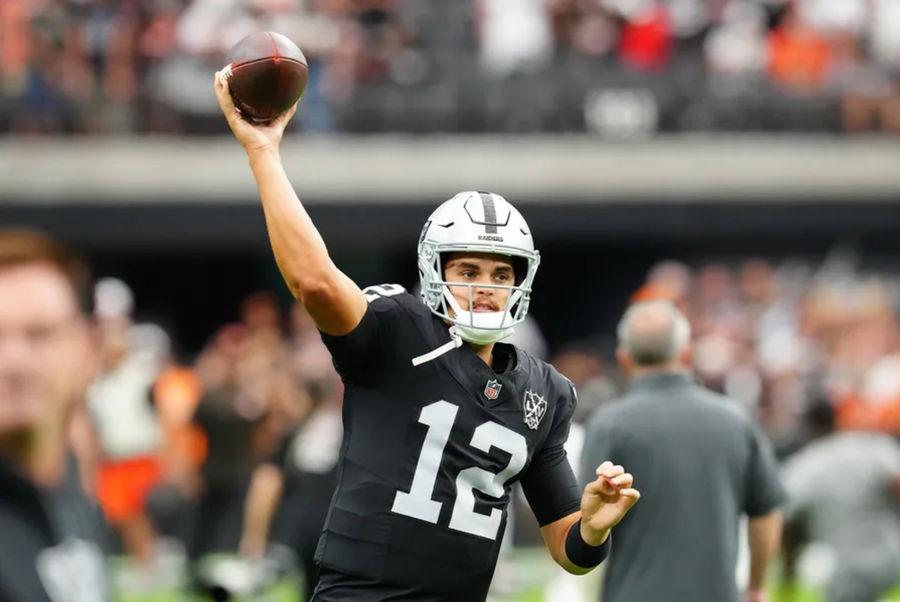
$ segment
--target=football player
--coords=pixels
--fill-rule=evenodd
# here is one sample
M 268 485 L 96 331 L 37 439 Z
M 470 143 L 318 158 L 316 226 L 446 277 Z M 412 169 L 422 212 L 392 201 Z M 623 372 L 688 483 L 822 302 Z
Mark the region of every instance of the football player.
M 315 321 L 345 383 L 344 426 L 339 479 L 316 555 L 322 572 L 313 599 L 321 602 L 367 600 L 484 601 L 496 562 L 513 481 L 520 481 L 553 559 L 573 574 L 587 573 L 608 554 L 610 530 L 640 498 L 629 473 L 608 461 L 597 468 L 597 478 L 580 492 L 563 447 L 576 400 L 572 384 L 547 364 L 499 341 L 526 317 L 532 283 L 540 261 L 528 226 L 517 210 L 499 195 L 482 192 L 461 192 L 436 209 L 425 224 L 418 243 L 421 300 L 394 284 L 361 289 L 334 265 L 323 241 L 288 180 L 278 155 L 281 136 L 297 106 L 266 125 L 253 125 L 241 118 L 230 97 L 227 79 L 217 73 L 214 83 L 219 104 L 236 138 L 245 149 L 261 196 L 271 246 L 286 284 Z

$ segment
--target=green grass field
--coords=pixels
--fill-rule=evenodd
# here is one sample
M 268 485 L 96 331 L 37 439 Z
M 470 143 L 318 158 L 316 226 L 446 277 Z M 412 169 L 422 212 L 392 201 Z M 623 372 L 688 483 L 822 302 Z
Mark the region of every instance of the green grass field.
M 511 585 L 509 594 L 490 595 L 487 602 L 572 602 L 564 599 L 550 599 L 545 596 L 546 584 L 560 575 L 560 571 L 553 565 L 542 548 L 515 549 L 509 573 Z M 267 591 L 264 595 L 246 599 L 239 599 L 239 602 L 304 602 L 299 592 L 299 579 L 297 575 L 283 580 Z M 182 590 L 150 591 L 141 594 L 121 592 L 116 602 L 208 602 L 205 598 L 192 596 Z M 824 598 L 815 589 L 796 585 L 773 584 L 770 593 L 772 602 L 824 602 Z M 596 572 L 577 579 L 578 588 L 583 592 L 585 601 L 594 602 L 599 587 L 600 573 Z M 900 602 L 900 584 L 883 599 L 892 602 Z M 113 564 L 113 572 L 124 570 L 122 560 Z

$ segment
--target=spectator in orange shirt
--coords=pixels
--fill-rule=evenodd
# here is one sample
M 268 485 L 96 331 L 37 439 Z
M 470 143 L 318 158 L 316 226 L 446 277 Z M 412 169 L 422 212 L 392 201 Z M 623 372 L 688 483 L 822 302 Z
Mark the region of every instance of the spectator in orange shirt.
M 768 72 L 773 81 L 786 89 L 793 91 L 818 91 L 827 83 L 831 74 L 833 61 L 832 50 L 827 40 L 802 18 L 797 4 L 791 3 L 779 26 L 770 33 L 768 41 Z

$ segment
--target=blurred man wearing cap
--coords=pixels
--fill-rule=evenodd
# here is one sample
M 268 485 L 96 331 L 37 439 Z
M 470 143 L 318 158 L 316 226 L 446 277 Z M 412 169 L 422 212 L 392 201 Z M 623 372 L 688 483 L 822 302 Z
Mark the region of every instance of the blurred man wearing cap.
M 690 327 L 687 320 L 672 302 L 663 299 L 634 303 L 625 314 L 618 329 L 618 360 L 631 380 L 630 390 L 623 398 L 599 409 L 588 426 L 582 458 L 582 480 L 590 480 L 598 457 L 627 465 L 642 485 L 645 500 L 620 522 L 606 573 L 603 602 L 650 602 L 675 600 L 697 602 L 736 602 L 741 599 L 735 579 L 739 518 L 749 514 L 750 581 L 745 600 L 763 601 L 766 569 L 779 548 L 781 527 L 780 505 L 785 496 L 770 447 L 737 402 L 715 394 L 695 384 L 690 375 Z
M 162 480 L 162 469 L 159 456 L 161 437 L 159 421 L 153 399 L 153 386 L 165 364 L 167 341 L 163 341 L 156 347 L 138 344 L 140 331 L 131 318 L 134 302 L 130 288 L 121 280 L 105 278 L 98 281 L 94 289 L 95 313 L 98 335 L 98 355 L 99 373 L 87 392 L 87 405 L 97 433 L 102 457 L 97 475 L 97 495 L 107 520 L 116 528 L 128 554 L 144 568 L 150 568 L 156 556 L 156 534 L 146 512 L 147 496 Z
M 36 602 L 98 602 L 108 599 L 105 567 L 100 545 L 105 533 L 98 510 L 85 497 L 65 438 L 70 417 L 82 400 L 92 369 L 91 336 L 85 312 L 89 295 L 89 278 L 86 268 L 71 252 L 40 233 L 0 229 L 0 535 L 0 600 Z

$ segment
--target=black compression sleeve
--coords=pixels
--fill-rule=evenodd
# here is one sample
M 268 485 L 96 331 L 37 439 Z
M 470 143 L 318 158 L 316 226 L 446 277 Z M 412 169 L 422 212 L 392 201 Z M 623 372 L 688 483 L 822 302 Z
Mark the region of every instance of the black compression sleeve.
M 522 487 L 531 508 L 541 528 L 580 509 L 581 499 L 581 492 L 563 447 L 561 445 L 551 449 L 544 449 L 533 461 L 527 472 L 521 480 Z

